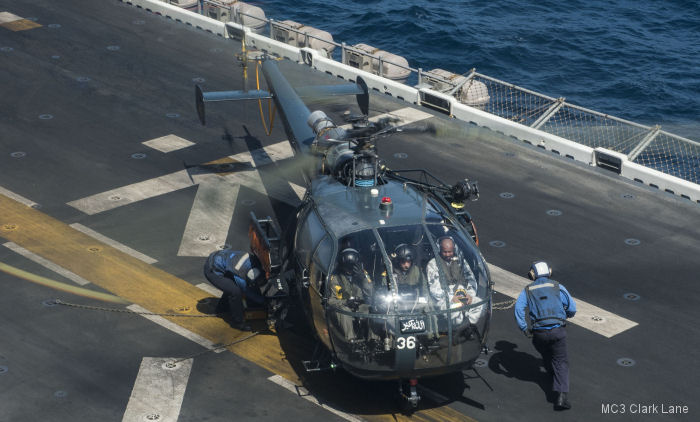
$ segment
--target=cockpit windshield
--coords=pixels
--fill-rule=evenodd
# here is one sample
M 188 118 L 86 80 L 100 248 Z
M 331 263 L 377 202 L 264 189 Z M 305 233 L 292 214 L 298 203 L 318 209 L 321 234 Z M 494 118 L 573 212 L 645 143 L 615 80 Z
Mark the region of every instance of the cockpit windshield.
M 326 290 L 329 330 L 340 357 L 347 361 L 360 360 L 365 368 L 372 367 L 376 370 L 396 365 L 394 351 L 417 348 L 421 359 L 412 358 L 417 368 L 434 368 L 451 361 L 474 355 L 483 340 L 489 308 L 489 283 L 484 261 L 470 237 L 444 219 L 435 219 L 422 224 L 383 227 L 355 232 L 340 239 L 335 265 L 331 268 Z

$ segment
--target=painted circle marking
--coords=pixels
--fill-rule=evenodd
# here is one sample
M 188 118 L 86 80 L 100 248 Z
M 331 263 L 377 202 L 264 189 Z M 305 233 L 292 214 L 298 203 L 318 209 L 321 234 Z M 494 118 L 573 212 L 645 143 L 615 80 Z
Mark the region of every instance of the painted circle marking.
M 144 420 L 147 421 L 157 421 L 161 418 L 159 414 L 155 413 L 151 413 L 144 416 Z
M 408 156 L 408 154 L 401 152 L 397 152 L 399 153 L 395 153 L 393 156 L 398 159 L 406 159 Z
M 56 60 L 61 58 L 61 56 L 59 55 L 52 55 L 51 58 L 52 59 Z
M 506 152 L 505 151 L 504 156 L 509 157 L 514 157 L 517 155 L 513 152 Z
M 55 299 L 48 299 L 43 301 L 42 300 L 41 304 L 46 307 L 52 307 L 57 305 Z
M 201 234 L 196 238 L 200 241 L 208 241 L 210 239 L 210 235 L 208 234 Z
M 516 196 L 512 193 L 508 192 L 502 192 L 504 193 L 500 193 L 499 196 L 504 199 L 511 199 L 515 197 Z
M 4 224 L 2 227 L 3 230 L 6 231 L 12 231 L 17 229 L 19 227 L 15 224 Z
M 2 46 L 4 47 L 0 47 L 0 51 L 7 52 L 12 52 L 14 49 L 12 47 Z
M 61 24 L 54 23 L 52 24 L 46 25 L 50 28 L 55 29 L 61 28 Z
M 196 83 L 201 83 L 205 82 L 205 79 L 201 77 L 196 77 L 192 78 L 192 81 Z
M 35 203 L 30 206 L 30 207 L 34 209 L 41 209 L 42 206 L 40 204 L 36 203 Z
M 177 307 L 176 306 L 176 311 L 179 312 L 186 313 L 191 311 L 193 309 L 188 305 L 181 305 Z
M 630 367 L 635 365 L 636 363 L 633 359 L 625 357 L 624 357 L 617 360 L 617 364 L 624 367 Z
M 59 390 L 55 392 L 54 391 L 54 396 L 58 398 L 62 398 L 67 396 L 69 394 L 65 391 L 63 390 Z
M 223 244 L 225 245 L 218 245 L 217 248 L 221 250 L 230 248 L 231 246 L 227 244 Z
M 500 248 L 505 247 L 506 245 L 506 243 L 502 241 L 498 240 L 494 240 L 494 241 L 489 242 L 489 245 L 493 247 Z
M 640 240 L 632 238 L 625 239 L 625 244 L 632 246 L 636 246 L 640 244 L 641 242 Z
M 21 158 L 26 156 L 26 152 L 21 151 L 18 151 L 10 153 L 10 156 L 13 158 Z
M 87 250 L 92 253 L 97 253 L 101 251 L 102 249 L 102 248 L 95 246 L 91 246 L 93 247 L 88 247 Z
M 117 195 L 114 195 L 109 197 L 110 200 L 115 201 L 121 200 L 121 197 Z
M 54 116 L 50 114 L 42 114 L 37 117 L 42 120 L 49 120 L 53 118 Z
M 641 296 L 635 293 L 631 293 L 631 292 L 629 293 L 625 293 L 623 296 L 624 299 L 631 301 L 637 301 L 642 298 L 641 297 Z
M 81 76 L 76 78 L 76 80 L 79 82 L 87 82 L 91 80 L 89 77 L 83 76 Z
M 116 45 L 111 45 L 106 47 L 106 49 L 110 51 L 116 51 L 120 50 L 120 46 Z
M 178 113 L 168 113 L 167 112 L 166 117 L 171 118 L 179 118 L 180 116 L 180 114 Z
M 488 362 L 484 359 L 483 359 L 480 358 L 475 360 L 473 366 L 475 367 L 482 368 L 487 366 Z
M 554 209 L 546 211 L 546 214 L 552 216 L 560 216 L 562 215 L 562 211 Z
M 147 155 L 144 153 L 135 153 L 131 155 L 132 158 L 137 159 L 142 159 L 146 158 Z
M 172 361 L 167 361 L 169 362 L 165 362 L 162 366 L 162 368 L 168 370 L 172 370 L 176 369 L 180 367 L 180 365 L 178 362 Z
M 4 365 L 0 365 L 0 374 L 4 374 L 8 372 L 9 370 L 9 368 L 8 367 Z
M 595 315 L 591 317 L 591 320 L 595 323 L 602 323 L 606 322 L 606 319 L 603 317 L 596 315 Z
M 634 199 L 636 198 L 635 195 L 628 193 L 623 193 L 625 194 L 621 194 L 621 198 L 626 199 Z

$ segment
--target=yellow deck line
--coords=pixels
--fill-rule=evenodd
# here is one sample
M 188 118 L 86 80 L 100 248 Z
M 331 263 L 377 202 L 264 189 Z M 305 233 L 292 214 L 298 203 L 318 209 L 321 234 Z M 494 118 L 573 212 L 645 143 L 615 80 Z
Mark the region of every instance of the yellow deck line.
M 110 292 L 156 313 L 174 313 L 199 314 L 196 307 L 198 302 L 212 296 L 186 281 L 135 258 L 95 239 L 44 213 L 0 194 L 0 236 L 42 257 L 59 265 Z M 256 364 L 297 384 L 303 383 L 286 359 L 277 336 L 261 334 L 230 347 L 230 351 Z M 171 321 L 215 343 L 226 344 L 247 334 L 233 329 L 220 318 L 186 318 L 168 317 Z M 448 407 L 441 407 L 417 412 L 411 417 L 410 421 L 474 421 Z M 403 415 L 362 415 L 366 419 L 372 421 L 404 420 Z

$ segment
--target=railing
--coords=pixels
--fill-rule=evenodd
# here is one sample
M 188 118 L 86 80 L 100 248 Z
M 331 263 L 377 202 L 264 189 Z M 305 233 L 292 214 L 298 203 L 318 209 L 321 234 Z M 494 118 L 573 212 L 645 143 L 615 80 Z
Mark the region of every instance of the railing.
M 322 53 L 322 57 L 345 63 L 348 53 L 357 54 L 377 61 L 380 65 L 374 75 L 383 76 L 383 63 L 410 71 L 406 84 L 398 84 L 393 81 L 368 81 L 372 89 L 413 103 L 431 107 L 453 117 L 496 128 L 511 136 L 558 153 L 575 159 L 595 165 L 601 148 L 604 156 L 608 151 L 620 155 L 616 160 L 620 162 L 617 172 L 624 176 L 696 201 L 700 204 L 700 143 L 660 130 L 660 126 L 645 126 L 568 103 L 562 98 L 554 98 L 472 71 L 457 82 L 432 74 L 427 78 L 428 72 L 403 65 L 346 45 L 318 37 L 279 23 L 273 19 L 262 19 L 231 8 L 213 0 L 200 0 L 200 10 L 205 3 L 228 9 L 235 23 L 242 24 L 245 19 L 264 22 L 257 31 L 272 35 L 276 27 L 297 33 L 305 42 L 298 48 L 310 47 L 313 39 L 335 46 L 333 54 Z M 307 52 L 267 39 L 257 38 L 273 53 L 309 64 L 315 59 L 314 67 L 345 79 L 354 80 L 353 74 L 338 64 L 326 62 Z M 488 94 L 485 103 L 466 107 L 457 100 L 460 90 L 469 89 L 476 84 L 483 84 Z M 644 167 L 683 180 L 679 182 L 656 176 Z M 488 115 L 496 116 L 522 126 L 513 126 L 490 119 Z M 146 3 L 153 4 L 154 0 L 120 0 L 135 4 Z M 542 132 L 553 135 L 544 139 Z M 554 143 L 557 147 L 545 147 Z M 537 131 L 526 130 L 523 126 Z M 690 192 L 685 194 L 676 190 Z

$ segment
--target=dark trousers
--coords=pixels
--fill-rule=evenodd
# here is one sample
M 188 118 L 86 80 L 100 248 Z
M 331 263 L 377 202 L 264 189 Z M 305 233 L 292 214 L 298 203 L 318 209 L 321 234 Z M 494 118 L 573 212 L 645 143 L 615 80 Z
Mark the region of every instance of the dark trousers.
M 569 367 L 566 340 L 566 331 L 564 327 L 559 327 L 548 330 L 533 330 L 533 344 L 536 349 L 542 356 L 545 368 L 553 377 L 553 390 L 556 392 L 569 392 Z
M 235 281 L 227 277 L 218 275 L 212 271 L 208 264 L 205 264 L 204 269 L 204 274 L 208 281 L 213 285 L 224 292 L 217 307 L 217 311 L 221 309 L 227 302 L 234 323 L 239 324 L 244 321 L 244 309 L 242 301 L 242 293 L 240 288 Z

